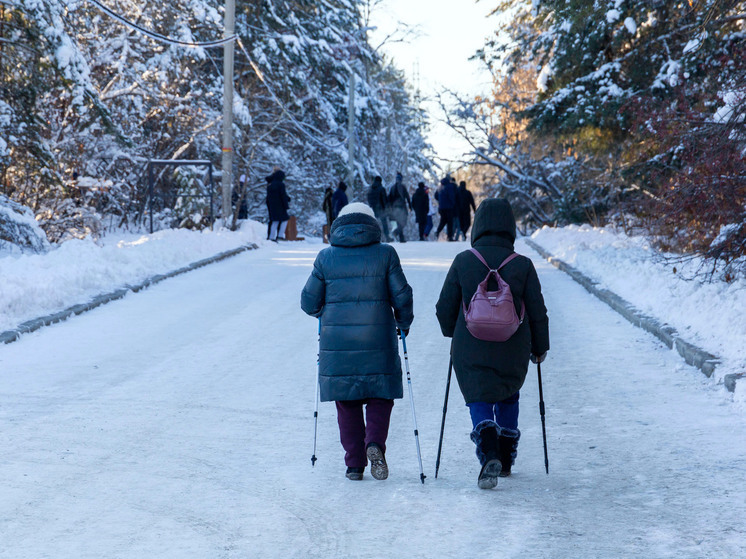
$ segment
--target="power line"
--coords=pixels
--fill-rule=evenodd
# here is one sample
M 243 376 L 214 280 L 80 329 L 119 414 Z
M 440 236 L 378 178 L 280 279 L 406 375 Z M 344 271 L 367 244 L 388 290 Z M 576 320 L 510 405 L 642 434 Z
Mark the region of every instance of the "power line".
M 97 0 L 86 0 L 96 6 L 102 11 L 114 19 L 127 26 L 146 35 L 151 38 L 163 43 L 190 48 L 214 48 L 223 46 L 227 43 L 235 41 L 237 37 L 236 35 L 221 39 L 212 41 L 200 42 L 189 42 L 172 39 L 142 27 L 135 23 L 128 20 L 115 12 Z
M 335 145 L 329 144 L 310 133 L 307 128 L 318 134 L 324 134 L 311 125 L 298 121 L 274 92 L 271 86 L 265 79 L 262 72 L 247 51 L 236 34 L 223 39 L 198 43 L 175 40 L 144 28 L 137 24 L 128 20 L 115 12 L 97 0 L 87 0 L 111 17 L 123 24 L 160 42 L 190 48 L 210 48 L 219 47 L 231 42 L 236 41 L 256 74 L 265 86 L 275 102 L 304 135 L 315 143 L 327 149 L 335 151 L 344 145 L 347 141 L 346 139 Z

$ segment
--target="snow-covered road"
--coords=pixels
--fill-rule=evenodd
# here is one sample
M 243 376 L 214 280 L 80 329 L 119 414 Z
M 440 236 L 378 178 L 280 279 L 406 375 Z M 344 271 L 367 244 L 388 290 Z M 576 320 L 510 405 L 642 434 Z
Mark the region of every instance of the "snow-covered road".
M 311 468 L 317 339 L 316 321 L 301 312 L 298 298 L 320 245 L 297 243 L 264 248 L 168 281 L 56 326 L 48 327 L 0 350 L 0 558 L 60 558 L 431 557 L 632 557 L 721 558 L 746 556 L 746 419 L 723 394 L 651 336 L 635 328 L 520 243 L 517 249 L 535 260 L 549 310 L 552 348 L 543 369 L 551 475 L 544 473 L 535 367 L 522 393 L 521 442 L 513 475 L 492 491 L 479 490 L 468 413 L 453 383 L 439 478 L 433 479 L 448 360 L 448 346 L 435 321 L 434 305 L 451 260 L 464 243 L 411 243 L 396 246 L 415 295 L 415 319 L 408 345 L 426 481 L 420 485 L 408 396 L 395 405 L 387 455 L 391 473 L 388 481 L 346 481 L 333 404 L 321 404 L 316 467 Z

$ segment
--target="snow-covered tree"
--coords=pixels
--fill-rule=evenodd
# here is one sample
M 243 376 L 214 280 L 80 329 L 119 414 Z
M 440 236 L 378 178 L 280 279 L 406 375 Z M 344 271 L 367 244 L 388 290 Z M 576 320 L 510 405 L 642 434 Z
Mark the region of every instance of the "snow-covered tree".
M 21 0 L 1 4 L 2 34 L 0 125 L 0 165 L 4 192 L 32 206 L 53 240 L 90 233 L 103 224 L 125 225 L 143 217 L 148 205 L 145 167 L 148 159 L 207 159 L 219 162 L 223 87 L 222 50 L 193 46 L 222 37 L 223 3 L 217 0 L 176 0 L 163 5 L 131 0 L 108 2 L 72 0 Z M 285 168 L 296 215 L 318 209 L 321 189 L 347 177 L 348 102 L 351 75 L 355 77 L 355 153 L 352 192 L 360 194 L 374 173 L 390 172 L 381 153 L 401 153 L 410 173 L 420 173 L 430 165 L 423 136 L 424 121 L 418 115 L 399 73 L 369 46 L 362 14 L 367 3 L 362 0 L 265 0 L 237 2 L 237 33 L 234 116 L 236 163 L 235 176 L 246 175 L 247 198 L 254 217 L 264 217 L 264 178 L 276 165 Z M 397 150 L 380 149 L 386 130 Z M 156 180 L 170 184 L 169 170 L 164 167 Z
M 494 71 L 496 88 L 492 99 L 477 100 L 478 110 L 462 111 L 468 120 L 486 112 L 497 119 L 481 149 L 499 151 L 523 168 L 534 168 L 534 178 L 557 176 L 560 180 L 559 199 L 551 199 L 551 214 L 560 221 L 630 215 L 670 249 L 720 257 L 730 263 L 746 255 L 742 212 L 746 204 L 744 110 L 746 2 L 733 0 L 681 0 L 668 2 L 643 0 L 503 0 L 496 3 L 497 32 L 477 55 Z M 520 107 L 500 99 L 518 75 L 533 76 L 533 85 Z M 541 189 L 533 190 L 525 183 L 517 189 L 524 198 L 548 199 Z M 518 122 L 522 135 L 508 137 L 503 120 Z M 503 186 L 509 175 L 502 173 L 498 178 Z

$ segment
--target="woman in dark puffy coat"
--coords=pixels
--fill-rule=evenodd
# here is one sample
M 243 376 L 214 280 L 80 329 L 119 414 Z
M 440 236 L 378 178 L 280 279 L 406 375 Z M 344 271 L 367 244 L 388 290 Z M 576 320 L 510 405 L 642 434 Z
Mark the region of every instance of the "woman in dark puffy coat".
M 345 451 L 346 477 L 359 481 L 369 460 L 371 464 L 371 475 L 376 479 L 386 479 L 388 472 L 385 455 L 390 416 L 394 401 L 403 395 L 401 364 L 398 349 L 397 330 L 402 329 L 406 335 L 413 320 L 413 297 L 394 248 L 381 242 L 381 229 L 371 208 L 361 202 L 346 205 L 332 224 L 330 240 L 331 246 L 321 251 L 316 258 L 313 271 L 301 294 L 301 306 L 304 312 L 321 320 L 319 375 L 321 401 L 336 401 L 341 442 Z
M 509 286 L 519 317 L 525 304 L 525 316 L 516 333 L 505 342 L 483 341 L 474 337 L 466 327 L 463 308 L 470 303 L 478 285 L 488 274 L 488 268 L 470 251 L 465 251 L 456 256 L 448 273 L 436 306 L 437 316 L 444 336 L 453 338 L 452 357 L 458 383 L 470 412 L 473 425 L 472 437 L 482 469 L 478 482 L 480 488 L 493 488 L 497 483 L 497 478 L 509 475 L 515 459 L 520 432 L 518 428 L 519 391 L 527 374 L 529 359 L 535 362 L 543 361 L 549 348 L 548 318 L 537 273 L 530 259 L 519 255 L 498 272 Z M 487 199 L 481 203 L 475 215 L 471 236 L 471 246 L 480 253 L 492 269 L 497 269 L 505 259 L 514 253 L 516 225 L 511 206 L 506 199 Z
M 266 203 L 269 215 L 268 234 L 267 239 L 275 241 L 279 238 L 284 238 L 285 228 L 289 219 L 288 213 L 290 198 L 287 193 L 284 181 L 286 176 L 284 172 L 278 169 L 265 179 L 268 184 L 266 192 Z

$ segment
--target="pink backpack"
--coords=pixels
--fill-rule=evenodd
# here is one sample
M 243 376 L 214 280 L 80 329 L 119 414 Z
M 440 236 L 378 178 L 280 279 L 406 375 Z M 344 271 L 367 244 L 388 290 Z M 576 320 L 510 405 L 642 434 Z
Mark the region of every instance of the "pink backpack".
M 513 297 L 509 286 L 499 274 L 499 270 L 519 255 L 514 253 L 507 257 L 497 269 L 491 269 L 480 253 L 474 248 L 469 250 L 490 270 L 478 287 L 470 302 L 468 307 L 462 303 L 467 330 L 476 338 L 485 341 L 502 342 L 506 341 L 517 331 L 523 320 L 525 313 L 525 305 L 521 303 L 521 314 L 520 319 L 516 312 Z M 488 291 L 488 281 L 493 275 L 498 285 L 498 291 Z

